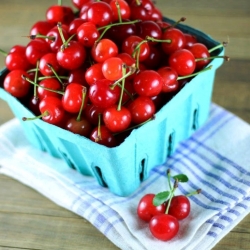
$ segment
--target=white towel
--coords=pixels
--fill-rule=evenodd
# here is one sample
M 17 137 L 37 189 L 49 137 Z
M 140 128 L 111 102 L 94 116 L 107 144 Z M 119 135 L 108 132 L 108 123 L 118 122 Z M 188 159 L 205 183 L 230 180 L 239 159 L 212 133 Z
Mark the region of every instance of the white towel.
M 106 188 L 100 187 L 94 178 L 81 175 L 74 170 L 67 167 L 64 162 L 34 148 L 28 142 L 17 119 L 13 119 L 0 127 L 0 173 L 10 176 L 31 187 L 61 206 L 83 217 L 89 221 L 120 249 L 131 249 L 136 250 L 147 249 L 204 250 L 210 249 L 250 212 L 250 126 L 236 116 L 212 103 L 209 119 L 203 127 L 196 131 L 192 137 L 180 143 L 175 153 L 168 159 L 164 165 L 157 166 L 152 170 L 149 178 L 141 184 L 140 188 L 128 197 L 119 197 L 109 192 Z M 201 187 L 202 193 L 191 197 L 191 214 L 185 219 L 180 222 L 180 229 L 176 237 L 169 241 L 165 242 L 155 239 L 151 234 L 147 223 L 137 218 L 136 209 L 140 198 L 147 193 L 157 193 L 168 189 L 166 174 L 166 169 L 171 169 L 172 174 L 185 173 L 190 179 L 187 183 L 180 183 L 176 193 L 186 194 Z

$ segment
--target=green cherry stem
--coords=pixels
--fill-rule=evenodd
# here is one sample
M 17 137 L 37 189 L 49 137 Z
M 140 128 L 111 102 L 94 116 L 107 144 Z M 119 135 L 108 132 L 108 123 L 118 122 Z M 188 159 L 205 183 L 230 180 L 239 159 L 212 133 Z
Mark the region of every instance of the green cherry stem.
M 188 197 L 194 195 L 199 194 L 203 191 L 200 189 L 198 189 L 194 191 L 187 194 L 186 196 Z
M 38 60 L 36 64 L 36 69 L 35 74 L 34 81 L 37 85 L 38 78 L 39 66 L 40 61 Z M 37 86 L 34 85 L 34 96 L 36 99 L 37 95 Z
M 61 6 L 62 6 L 62 0 L 58 0 L 58 5 Z
M 118 15 L 118 17 L 119 23 L 123 23 L 122 22 L 121 12 L 120 5 L 117 0 L 116 0 L 115 4 L 117 9 Z
M 97 137 L 95 138 L 95 142 L 97 142 L 102 139 L 101 136 L 101 128 L 100 130 L 101 124 L 101 114 L 98 114 L 98 124 Z
M 1 49 L 0 48 L 0 53 L 5 57 L 9 56 L 7 55 L 9 54 L 5 51 Z
M 85 101 L 86 97 L 86 93 L 87 91 L 86 87 L 83 87 L 82 94 L 82 100 L 80 110 L 76 119 L 76 121 L 81 121 L 81 117 Z
M 196 58 L 195 60 L 196 62 L 204 60 L 211 60 L 217 58 L 222 58 L 226 61 L 230 61 L 230 57 L 226 56 L 212 56 L 210 57 L 200 58 Z
M 62 85 L 63 86 L 64 85 L 61 79 L 58 75 L 57 72 L 56 72 L 51 64 L 48 63 L 46 64 L 53 73 L 57 79 Z
M 122 102 L 123 95 L 125 86 L 125 79 L 123 76 L 122 80 L 121 89 L 120 97 L 117 109 L 119 111 L 121 110 Z M 124 63 L 122 66 L 122 75 L 125 76 L 126 74 L 126 66 Z
M 171 189 L 172 191 L 171 178 L 170 169 L 168 169 L 167 172 L 167 178 L 170 191 Z
M 222 47 L 226 47 L 228 43 L 229 42 L 222 42 L 222 43 L 217 45 L 217 46 L 214 47 L 207 51 L 210 53 Z
M 171 25 L 167 27 L 162 29 L 163 33 L 164 32 L 169 29 L 172 28 L 176 27 L 179 23 L 183 22 L 187 19 L 185 17 L 181 17 L 180 19 Z
M 163 42 L 170 43 L 173 41 L 169 39 L 164 40 L 158 39 L 148 36 L 147 35 L 145 39 L 148 41 L 157 42 Z
M 46 110 L 45 112 L 38 116 L 30 118 L 24 117 L 21 119 L 24 121 L 29 121 L 39 119 L 41 118 L 49 115 L 49 112 Z
M 45 80 L 43 79 L 57 78 L 56 76 L 42 76 L 38 78 L 38 81 Z M 66 76 L 57 76 L 61 79 L 69 80 L 68 79 L 70 78 Z
M 56 93 L 63 95 L 64 95 L 64 92 L 62 91 L 60 91 L 48 88 L 41 86 L 38 84 L 34 82 L 24 75 L 22 75 L 22 78 L 32 84 L 38 87 L 40 87 L 46 90 Z
M 47 36 L 39 34 L 35 34 L 37 35 L 33 35 L 27 36 L 32 40 L 33 40 L 37 38 L 41 38 L 46 39 L 53 41 L 55 41 L 55 37 L 53 36 Z
M 205 72 L 212 69 L 212 65 L 209 66 L 195 73 L 188 75 L 184 76 L 180 76 L 176 79 L 179 80 L 180 80 L 192 77 L 204 72 Z
M 171 203 L 173 196 L 174 198 L 174 193 L 178 186 L 178 180 L 176 179 L 174 183 L 174 185 L 172 189 L 170 191 L 170 197 L 168 203 L 168 205 L 166 209 L 165 214 L 169 214 L 168 213 Z

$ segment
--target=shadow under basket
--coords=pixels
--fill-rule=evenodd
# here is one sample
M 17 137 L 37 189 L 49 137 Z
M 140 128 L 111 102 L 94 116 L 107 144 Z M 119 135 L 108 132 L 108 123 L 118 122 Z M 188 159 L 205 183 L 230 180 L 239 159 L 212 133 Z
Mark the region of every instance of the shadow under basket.
M 19 119 L 26 135 L 32 145 L 42 150 L 46 151 L 53 156 L 61 158 L 72 168 L 84 175 L 89 175 L 94 177 L 100 185 L 107 188 L 113 193 L 120 196 L 127 196 L 134 192 L 140 186 L 141 182 L 147 179 L 152 168 L 158 165 L 165 163 L 167 158 L 174 153 L 179 142 L 188 138 L 193 134 L 195 130 L 202 126 L 208 118 L 210 108 L 214 79 L 217 68 L 223 63 L 223 59 L 213 59 L 209 65 L 212 65 L 212 69 L 198 75 L 193 78 L 166 104 L 156 113 L 155 119 L 138 128 L 133 130 L 123 143 L 118 146 L 113 148 L 109 148 L 93 142 L 86 138 L 70 132 L 40 120 L 36 120 L 28 122 L 23 122 L 21 117 L 30 117 L 34 116 L 18 99 L 12 96 L 3 89 L 3 80 L 8 71 L 5 69 L 0 72 L 0 97 L 7 102 L 15 116 Z M 219 44 L 211 38 L 211 37 L 186 25 L 181 24 L 177 26 L 183 31 L 195 35 L 198 39 L 198 41 L 204 43 L 209 49 Z M 222 48 L 215 51 L 213 55 L 224 55 L 224 49 Z M 165 18 L 166 21 L 173 22 L 174 21 Z

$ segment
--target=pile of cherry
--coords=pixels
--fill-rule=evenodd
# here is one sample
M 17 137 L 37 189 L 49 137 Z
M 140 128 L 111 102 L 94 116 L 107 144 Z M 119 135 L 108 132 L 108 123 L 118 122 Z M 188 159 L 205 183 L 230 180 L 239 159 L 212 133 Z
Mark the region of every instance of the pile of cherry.
M 64 6 L 61 2 L 48 8 L 46 12 L 46 19 L 35 23 L 31 28 L 28 38 L 30 39 L 26 46 L 16 45 L 12 47 L 8 53 L 1 51 L 6 57 L 6 67 L 9 72 L 4 80 L 3 88 L 22 102 L 34 113 L 35 117 L 24 117 L 23 120 L 30 120 L 40 118 L 47 122 L 88 138 L 95 142 L 111 147 L 119 145 L 133 129 L 153 119 L 157 111 L 174 95 L 180 90 L 184 83 L 197 74 L 210 69 L 207 65 L 212 58 L 210 53 L 223 45 L 209 49 L 192 35 L 183 33 L 176 25 L 186 18 L 182 18 L 174 25 L 163 21 L 163 16 L 157 7 L 149 0 L 71 0 L 77 11 L 68 6 Z
M 190 201 L 188 197 L 197 194 L 201 193 L 201 189 L 196 190 L 186 195 L 175 195 L 175 192 L 178 187 L 178 183 L 181 182 L 183 183 L 188 182 L 188 177 L 184 174 L 179 174 L 171 177 L 170 170 L 167 171 L 167 176 L 169 188 L 169 191 L 163 191 L 157 194 L 149 193 L 144 195 L 139 202 L 137 208 L 137 214 L 140 219 L 144 221 L 149 223 L 149 227 L 150 231 L 154 237 L 160 240 L 165 241 L 170 240 L 176 236 L 179 230 L 180 226 L 179 221 L 180 221 L 188 217 L 191 211 L 191 205 Z M 171 180 L 175 180 L 172 186 Z

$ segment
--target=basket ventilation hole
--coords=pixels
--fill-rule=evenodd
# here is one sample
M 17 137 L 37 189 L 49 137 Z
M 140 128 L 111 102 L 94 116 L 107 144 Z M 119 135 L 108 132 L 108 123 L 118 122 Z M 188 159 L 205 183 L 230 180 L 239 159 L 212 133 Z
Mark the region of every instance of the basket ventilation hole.
M 174 139 L 174 132 L 170 134 L 168 138 L 168 145 L 167 152 L 167 156 L 169 156 L 173 153 Z
M 75 166 L 67 156 L 67 155 L 59 150 L 63 158 L 69 167 L 76 170 L 76 167 Z
M 97 176 L 96 176 L 98 181 L 100 185 L 104 187 L 108 187 L 108 186 L 103 177 L 102 172 L 100 168 L 101 167 L 95 166 L 95 172 Z
M 144 176 L 145 162 L 145 158 L 141 160 L 140 167 L 140 173 L 139 178 L 140 176 L 140 181 L 143 181 L 144 180 Z
M 193 113 L 193 122 L 192 129 L 196 130 L 198 127 L 198 109 L 195 109 Z

